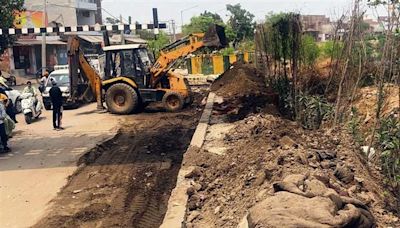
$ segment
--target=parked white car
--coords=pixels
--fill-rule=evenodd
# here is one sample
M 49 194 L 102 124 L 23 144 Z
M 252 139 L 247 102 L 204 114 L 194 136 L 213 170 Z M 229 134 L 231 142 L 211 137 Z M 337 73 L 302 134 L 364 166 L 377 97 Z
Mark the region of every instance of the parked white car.
M 21 93 L 19 91 L 9 87 L 8 87 L 4 90 L 6 90 L 6 93 L 9 98 L 13 103 L 17 114 L 22 112 L 21 97 Z

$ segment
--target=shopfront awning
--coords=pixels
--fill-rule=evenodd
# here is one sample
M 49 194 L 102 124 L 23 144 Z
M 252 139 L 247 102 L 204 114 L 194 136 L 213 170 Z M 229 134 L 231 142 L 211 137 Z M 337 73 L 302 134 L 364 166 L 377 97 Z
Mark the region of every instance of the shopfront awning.
M 41 45 L 42 43 L 42 41 L 40 40 L 19 40 L 14 43 L 14 46 L 28 46 Z M 46 40 L 46 45 L 67 45 L 67 43 L 62 41 L 54 40 Z
M 90 43 L 97 44 L 101 44 L 103 41 L 103 37 L 101 36 L 85 35 L 78 35 L 79 38 L 86 41 Z

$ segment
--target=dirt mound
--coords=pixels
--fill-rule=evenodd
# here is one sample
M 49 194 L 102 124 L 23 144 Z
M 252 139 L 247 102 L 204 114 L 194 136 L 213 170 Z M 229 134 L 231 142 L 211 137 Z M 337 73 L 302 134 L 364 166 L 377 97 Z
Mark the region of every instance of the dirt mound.
M 277 113 L 275 106 L 277 106 L 279 100 L 278 95 L 272 92 L 272 89 L 266 88 L 265 78 L 256 69 L 252 64 L 235 64 L 232 69 L 228 70 L 217 79 L 211 87 L 211 91 L 215 92 L 222 100 L 221 102 L 217 102 L 214 106 L 214 115 L 226 115 L 228 121 L 231 122 L 243 119 L 251 113 L 258 113 L 262 112 Z
M 294 174 L 301 174 L 323 183 L 321 187 L 331 189 L 339 199 L 349 199 L 353 202 L 361 202 L 371 213 L 379 226 L 399 226 L 400 222 L 393 213 L 399 205 L 394 196 L 386 191 L 382 182 L 384 178 L 373 168 L 367 169 L 365 161 L 347 133 L 341 131 L 323 130 L 313 131 L 305 130 L 296 123 L 268 114 L 256 114 L 231 124 L 227 131 L 220 138 L 220 143 L 213 141 L 214 145 L 223 145 L 223 150 L 204 149 L 187 153 L 185 160 L 189 161 L 187 165 L 197 166 L 201 170 L 201 175 L 194 179 L 194 186 L 199 186 L 196 191 L 190 193 L 188 217 L 187 223 L 188 227 L 236 227 L 239 222 L 254 205 L 272 197 L 276 196 L 276 184 L 280 183 L 287 177 Z M 333 206 L 329 209 L 332 215 L 330 219 L 335 222 L 340 221 L 335 219 L 336 212 L 344 207 L 337 209 Z M 316 210 L 318 206 L 309 209 Z M 302 191 L 308 190 L 303 186 Z M 320 203 L 328 199 L 323 198 Z M 360 221 L 353 217 L 355 221 Z
M 235 64 L 232 69 L 228 70 L 223 74 L 215 81 L 211 87 L 211 91 L 215 92 L 218 95 L 222 96 L 226 98 L 238 96 L 242 96 L 266 93 L 267 91 L 265 81 L 263 76 L 257 72 L 256 68 L 252 65 L 248 64 Z

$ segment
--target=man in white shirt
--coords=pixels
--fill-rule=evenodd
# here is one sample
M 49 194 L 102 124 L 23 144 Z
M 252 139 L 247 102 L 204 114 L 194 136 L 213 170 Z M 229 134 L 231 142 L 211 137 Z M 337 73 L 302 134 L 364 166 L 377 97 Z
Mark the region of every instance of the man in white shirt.
M 11 151 L 7 144 L 8 142 L 8 137 L 6 133 L 5 127 L 4 120 L 6 117 L 6 111 L 4 103 L 4 101 L 8 99 L 7 98 L 4 94 L 0 94 L 0 135 L 1 141 L 3 148 L 3 152 L 7 152 L 6 153 Z

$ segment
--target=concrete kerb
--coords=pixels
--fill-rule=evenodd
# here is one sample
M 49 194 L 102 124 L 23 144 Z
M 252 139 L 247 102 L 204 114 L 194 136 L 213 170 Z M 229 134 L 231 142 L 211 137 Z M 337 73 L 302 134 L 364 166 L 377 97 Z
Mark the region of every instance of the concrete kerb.
M 160 228 L 179 228 L 184 227 L 184 224 L 186 212 L 186 208 L 188 199 L 187 190 L 190 186 L 190 181 L 184 177 L 191 172 L 195 168 L 192 166 L 186 167 L 182 166 L 178 174 L 176 186 L 173 190 L 169 199 L 168 204 L 168 208 L 162 224 L 161 224 Z M 187 152 L 193 147 L 197 148 L 201 148 L 204 142 L 212 111 L 215 97 L 214 93 L 210 92 L 208 96 L 206 105 L 197 127 L 193 136 Z

